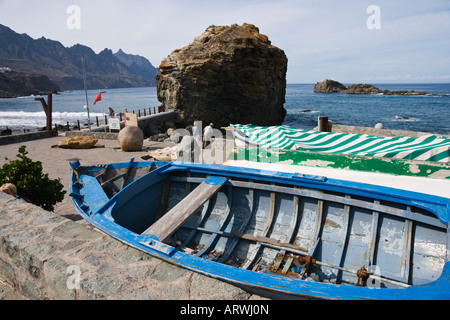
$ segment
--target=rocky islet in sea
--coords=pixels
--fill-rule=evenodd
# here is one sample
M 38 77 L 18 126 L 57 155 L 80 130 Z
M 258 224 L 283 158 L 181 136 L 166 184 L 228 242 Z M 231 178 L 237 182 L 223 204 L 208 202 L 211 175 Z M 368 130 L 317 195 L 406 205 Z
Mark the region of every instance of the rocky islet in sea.
M 372 85 L 368 84 L 353 84 L 347 87 L 341 83 L 337 81 L 329 79 L 323 80 L 325 81 L 315 83 L 314 92 L 319 93 L 335 93 L 358 94 L 373 94 L 394 95 L 417 96 L 441 96 L 450 97 L 450 95 L 442 94 L 437 94 L 429 93 L 422 91 L 398 91 L 382 90 Z

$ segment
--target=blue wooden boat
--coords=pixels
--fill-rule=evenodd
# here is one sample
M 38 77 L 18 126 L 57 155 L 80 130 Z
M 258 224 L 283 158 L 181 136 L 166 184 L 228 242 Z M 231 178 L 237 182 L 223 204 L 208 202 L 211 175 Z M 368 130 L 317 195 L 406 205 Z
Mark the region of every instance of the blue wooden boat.
M 78 161 L 72 162 L 70 196 L 80 215 L 93 225 L 126 244 L 178 266 L 240 286 L 249 291 L 273 298 L 358 299 L 450 299 L 449 226 L 449 199 L 378 186 L 297 174 L 283 173 L 225 166 L 188 163 L 136 162 L 132 158 L 130 162 L 83 167 Z

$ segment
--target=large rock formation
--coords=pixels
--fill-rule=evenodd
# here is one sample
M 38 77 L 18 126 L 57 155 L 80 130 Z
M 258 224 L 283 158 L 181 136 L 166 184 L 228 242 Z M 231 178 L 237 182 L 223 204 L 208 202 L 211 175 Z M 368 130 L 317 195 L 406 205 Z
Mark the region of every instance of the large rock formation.
M 181 49 L 176 50 L 162 61 L 156 78 L 157 84 L 158 99 L 168 109 L 175 109 L 179 117 L 180 125 L 191 125 L 194 120 L 201 120 L 205 124 L 214 123 L 216 128 L 234 123 L 239 123 L 261 125 L 279 125 L 283 123 L 286 113 L 284 108 L 286 85 L 287 59 L 284 51 L 272 45 L 267 36 L 260 34 L 258 28 L 250 24 L 244 24 L 240 26 L 211 26 L 201 35 L 194 39 L 194 42 Z

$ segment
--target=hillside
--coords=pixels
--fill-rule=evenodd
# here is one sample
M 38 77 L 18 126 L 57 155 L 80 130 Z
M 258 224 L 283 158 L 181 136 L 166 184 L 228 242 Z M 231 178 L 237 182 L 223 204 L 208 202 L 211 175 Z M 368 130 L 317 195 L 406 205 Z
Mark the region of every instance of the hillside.
M 44 38 L 34 39 L 25 34 L 19 34 L 7 27 L 0 24 L 0 67 L 8 67 L 17 72 L 45 75 L 62 90 L 77 90 L 84 89 L 81 57 L 85 56 L 87 85 L 88 89 L 98 89 L 155 86 L 155 79 L 151 80 L 136 73 L 138 69 L 133 66 L 134 71 L 116 57 L 108 48 L 97 54 L 89 47 L 78 44 L 68 48 L 63 46 L 60 42 Z
M 49 91 L 58 91 L 61 89 L 50 81 L 48 77 L 41 75 L 35 75 L 23 73 L 11 72 L 6 72 L 4 73 L 0 73 L 0 98 L 14 98 L 22 96 L 37 95 L 44 93 L 45 95 Z
M 156 86 L 155 79 L 158 69 L 153 66 L 147 59 L 139 55 L 135 55 L 127 54 L 120 49 L 114 56 L 127 66 L 131 71 L 137 74 L 147 80 L 154 81 Z

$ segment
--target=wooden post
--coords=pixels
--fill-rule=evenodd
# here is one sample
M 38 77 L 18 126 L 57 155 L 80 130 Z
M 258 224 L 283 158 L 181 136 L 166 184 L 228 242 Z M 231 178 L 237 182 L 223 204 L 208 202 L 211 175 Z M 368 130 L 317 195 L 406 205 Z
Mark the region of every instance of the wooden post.
M 144 118 L 146 115 L 146 109 L 144 107 L 143 111 L 144 113 Z
M 319 131 L 322 132 L 329 132 L 328 125 L 328 117 L 319 117 L 318 121 Z
M 35 101 L 40 101 L 46 114 L 46 129 L 47 131 L 51 131 L 52 129 L 52 95 L 58 93 L 55 91 L 49 91 L 48 94 L 47 102 L 42 98 L 35 98 Z
M 156 107 L 154 107 L 154 114 L 156 114 Z
M 78 131 L 80 131 L 81 130 L 80 123 L 79 119 L 78 121 L 77 119 L 77 123 Z
M 140 119 L 141 115 L 140 110 L 138 110 L 138 116 Z
M 98 116 L 96 116 L 96 119 L 97 127 L 99 127 L 99 123 Z
M 56 94 L 56 91 L 50 91 L 49 93 L 48 91 L 47 104 L 48 108 L 48 112 L 46 113 L 47 117 L 47 130 L 51 130 L 52 124 L 52 98 L 53 94 Z

